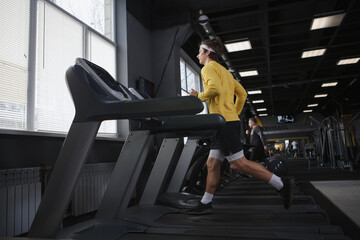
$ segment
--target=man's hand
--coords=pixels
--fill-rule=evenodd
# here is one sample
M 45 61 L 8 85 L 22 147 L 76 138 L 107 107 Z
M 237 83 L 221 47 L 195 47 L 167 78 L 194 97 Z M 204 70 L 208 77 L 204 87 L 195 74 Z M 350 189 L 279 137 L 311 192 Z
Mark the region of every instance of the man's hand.
M 268 146 L 264 146 L 264 150 L 267 151 L 268 151 Z
M 197 97 L 198 96 L 198 92 L 196 90 L 192 89 L 190 93 L 190 96 L 196 96 Z
M 248 130 L 246 130 L 246 134 L 249 135 L 250 133 L 250 131 Z

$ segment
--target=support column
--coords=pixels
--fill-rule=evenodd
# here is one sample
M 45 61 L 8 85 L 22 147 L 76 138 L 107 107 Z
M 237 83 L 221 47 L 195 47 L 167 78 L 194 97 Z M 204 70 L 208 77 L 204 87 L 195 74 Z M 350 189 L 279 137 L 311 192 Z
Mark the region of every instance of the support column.
M 198 139 L 188 139 L 188 140 L 182 152 L 179 160 L 171 180 L 167 190 L 167 192 L 179 192 L 190 164 L 195 151 L 197 146 Z
M 96 218 L 112 220 L 122 213 L 128 207 L 130 200 L 143 166 L 149 150 L 152 136 L 148 131 L 136 131 L 128 133 L 129 135 L 125 142 L 110 179 L 109 183 L 97 212 Z
M 171 163 L 175 160 L 174 158 L 176 154 L 176 150 L 178 149 L 179 145 L 179 138 L 171 138 L 167 139 L 164 139 L 161 148 L 159 152 L 152 170 L 146 185 L 140 201 L 139 205 L 154 205 L 160 193 L 164 186 L 164 183 L 168 174 L 171 169 Z

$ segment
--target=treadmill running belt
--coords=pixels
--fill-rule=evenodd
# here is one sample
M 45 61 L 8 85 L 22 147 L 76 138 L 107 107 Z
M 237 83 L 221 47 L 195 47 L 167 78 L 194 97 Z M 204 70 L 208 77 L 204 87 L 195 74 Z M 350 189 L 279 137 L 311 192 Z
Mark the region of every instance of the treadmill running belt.
M 226 236 L 198 236 L 178 235 L 174 235 L 154 234 L 147 234 L 135 233 L 131 233 L 122 237 L 121 240 L 170 240 L 168 239 L 175 240 L 220 240 L 229 239 L 254 240 L 259 240 L 270 239 L 270 238 L 265 237 L 267 236 L 256 237 L 254 238 L 250 233 L 248 237 L 242 236 L 236 236 L 232 237 Z M 271 238 L 271 239 L 275 239 L 276 238 Z M 284 239 L 286 238 L 281 238 Z
M 220 222 L 222 226 L 234 227 L 239 226 L 302 226 L 325 225 L 329 224 L 328 220 L 323 215 L 318 213 L 299 214 L 267 213 L 245 213 L 242 211 L 238 211 L 234 210 L 232 215 L 228 211 L 216 210 L 215 209 L 214 214 L 198 216 L 181 214 L 167 214 L 157 220 L 156 222 L 166 225 L 175 225 L 182 224 L 180 225 L 203 226 L 218 226 Z

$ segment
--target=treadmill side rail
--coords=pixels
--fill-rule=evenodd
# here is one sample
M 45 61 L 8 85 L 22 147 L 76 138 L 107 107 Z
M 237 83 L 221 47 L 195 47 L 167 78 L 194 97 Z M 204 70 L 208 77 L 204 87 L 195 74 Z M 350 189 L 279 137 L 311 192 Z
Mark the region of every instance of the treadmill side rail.
M 110 220 L 114 218 L 128 207 L 133 192 L 140 174 L 151 144 L 153 136 L 147 131 L 135 131 L 129 133 L 116 164 L 110 179 L 109 183 L 97 212 L 96 218 L 101 219 L 106 219 Z
M 187 143 L 185 145 L 178 162 L 176 168 L 172 177 L 169 185 L 167 189 L 167 192 L 179 192 L 184 180 L 186 173 L 189 168 L 191 161 L 197 146 L 198 140 L 199 139 L 188 139 Z
M 162 143 L 160 150 L 156 159 L 152 170 L 147 182 L 140 201 L 138 205 L 154 205 L 164 186 L 167 178 L 170 173 L 172 163 L 177 160 L 175 159 L 177 150 L 180 146 L 180 138 L 165 138 Z

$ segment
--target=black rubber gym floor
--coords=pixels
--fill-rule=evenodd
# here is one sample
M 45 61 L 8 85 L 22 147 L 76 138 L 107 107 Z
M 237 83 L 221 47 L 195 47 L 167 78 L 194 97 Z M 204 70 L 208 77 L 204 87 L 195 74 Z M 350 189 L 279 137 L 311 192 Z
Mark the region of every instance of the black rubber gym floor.
M 360 180 L 360 169 L 358 168 L 351 172 L 347 169 L 343 169 L 321 168 L 317 168 L 307 169 L 307 161 L 304 159 L 289 159 L 288 162 L 289 170 L 289 174 L 296 177 L 299 188 L 306 194 L 312 196 L 315 201 L 322 209 L 326 211 L 332 224 L 337 225 L 341 227 L 345 235 L 350 237 L 355 240 L 360 239 L 360 228 L 347 216 L 331 202 L 310 183 L 310 181 L 321 181 L 344 180 Z

